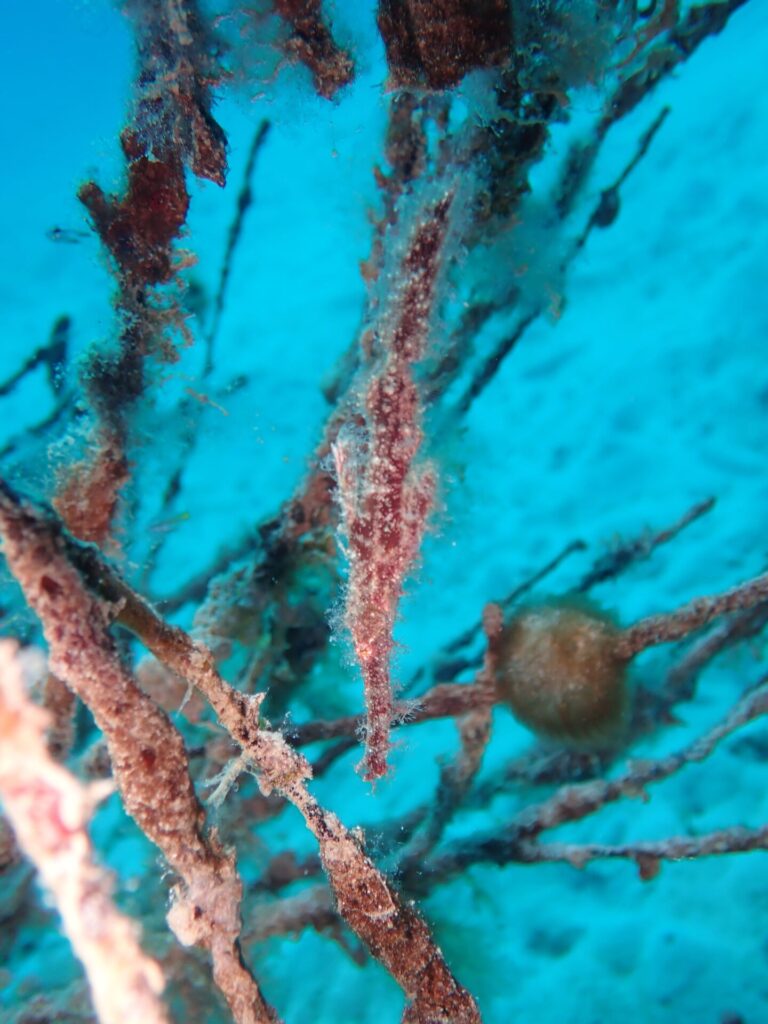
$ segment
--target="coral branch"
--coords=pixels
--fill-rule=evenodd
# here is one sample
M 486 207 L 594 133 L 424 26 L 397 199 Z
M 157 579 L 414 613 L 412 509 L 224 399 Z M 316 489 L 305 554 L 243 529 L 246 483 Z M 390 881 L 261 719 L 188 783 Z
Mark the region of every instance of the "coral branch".
M 0 527 L 6 539 L 6 556 L 17 578 L 24 582 L 27 598 L 45 623 L 55 665 L 64 679 L 75 673 L 65 672 L 72 657 L 93 688 L 106 688 L 120 702 L 117 717 L 128 732 L 137 731 L 126 742 L 137 761 L 159 716 L 171 731 L 171 725 L 154 706 L 148 715 L 140 693 L 138 706 L 127 715 L 125 674 L 113 654 L 110 638 L 100 630 L 106 618 L 106 606 L 84 594 L 78 574 L 63 555 L 64 550 L 106 601 L 119 622 L 133 631 L 156 657 L 205 696 L 222 724 L 257 769 L 263 794 L 275 791 L 295 805 L 318 842 L 323 866 L 329 879 L 339 913 L 377 959 L 387 968 L 412 1002 L 403 1019 L 414 1024 L 446 1019 L 457 1024 L 474 1024 L 481 1019 L 472 996 L 455 980 L 421 917 L 409 903 L 404 902 L 338 818 L 321 807 L 305 787 L 312 768 L 278 733 L 261 727 L 258 715 L 262 697 L 249 697 L 233 689 L 218 673 L 211 651 L 178 628 L 168 624 L 103 562 L 94 548 L 85 548 L 66 538 L 4 486 L 0 490 Z M 131 785 L 121 788 L 126 805 L 147 833 L 161 826 L 168 836 L 164 852 L 176 870 L 187 869 L 190 875 L 171 912 L 172 925 L 183 940 L 210 943 L 215 965 L 218 954 L 226 967 L 231 969 L 237 905 L 230 902 L 226 886 L 234 880 L 234 858 L 199 837 L 203 814 L 175 763 L 168 764 L 171 750 L 152 748 L 154 775 L 130 774 L 150 807 L 142 808 Z M 71 616 L 63 617 L 55 601 L 73 604 Z M 88 701 L 98 719 L 99 692 Z M 174 731 L 165 738 L 169 745 L 182 742 Z M 221 990 L 229 979 L 216 973 Z M 170 785 L 160 775 L 164 761 Z M 205 914 L 213 909 L 219 913 L 210 921 Z M 224 883 L 213 883 L 223 873 Z
M 393 705 L 395 717 L 403 724 L 411 725 L 434 719 L 452 717 L 473 712 L 487 699 L 486 689 L 475 684 L 456 684 L 446 683 L 434 686 L 421 697 L 409 701 L 397 702 Z M 330 720 L 318 720 L 295 726 L 290 732 L 291 741 L 298 747 L 322 740 L 329 740 L 358 735 L 365 724 L 365 717 L 357 715 Z
M 128 178 L 122 195 L 106 194 L 95 181 L 85 182 L 77 193 L 113 262 L 118 288 L 116 303 L 122 327 L 116 354 L 94 353 L 85 374 L 90 399 L 99 420 L 86 461 L 71 468 L 61 483 L 57 506 L 72 532 L 83 539 L 103 544 L 108 540 L 120 493 L 129 478 L 126 450 L 129 413 L 145 388 L 146 362 L 153 355 L 172 362 L 178 355 L 167 335 L 169 326 L 184 334 L 183 318 L 174 304 L 158 304 L 157 288 L 172 281 L 179 270 L 174 247 L 185 223 L 190 203 L 185 170 L 224 186 L 226 171 L 226 136 L 211 114 L 211 88 L 225 77 L 212 53 L 213 45 L 194 0 L 131 0 L 125 5 L 134 22 L 138 54 L 137 93 L 130 121 L 120 137 Z
M 424 892 L 431 886 L 452 876 L 474 863 L 492 862 L 500 865 L 516 861 L 530 862 L 539 858 L 535 851 L 535 840 L 542 832 L 589 816 L 608 804 L 624 798 L 645 798 L 645 786 L 667 779 L 688 764 L 701 763 L 709 757 L 721 741 L 746 724 L 768 713 L 768 682 L 764 681 L 747 693 L 725 717 L 710 730 L 677 752 L 659 759 L 630 763 L 623 773 L 613 779 L 598 779 L 578 785 L 564 786 L 543 803 L 527 808 L 505 829 L 457 843 L 452 848 L 403 878 L 403 882 L 411 891 Z M 735 840 L 730 849 L 737 850 L 764 845 L 764 830 L 758 830 L 752 846 L 741 846 Z M 716 851 L 705 844 L 701 848 L 702 855 Z M 697 840 L 690 839 L 688 850 L 694 850 Z M 679 844 L 682 840 L 669 840 Z
M 70 343 L 71 319 L 67 316 L 60 316 L 54 323 L 48 343 L 38 348 L 25 361 L 21 367 L 5 380 L 0 383 L 0 398 L 10 394 L 23 379 L 40 365 L 44 365 L 48 382 L 54 395 L 58 395 L 61 390 L 68 349 Z
M 573 843 L 521 844 L 519 860 L 527 863 L 564 862 L 581 869 L 593 859 L 628 859 L 636 862 L 641 878 L 646 882 L 658 875 L 662 860 L 674 861 L 768 849 L 768 825 L 753 829 L 736 826 L 730 828 L 718 830 L 699 836 L 673 836 L 657 841 L 643 841 L 627 844 L 579 844 Z
M 678 640 L 710 623 L 716 617 L 733 612 L 752 608 L 768 599 L 768 573 L 748 581 L 720 595 L 698 598 L 674 612 L 652 616 L 641 620 L 624 631 L 617 643 L 617 654 L 628 660 L 649 647 Z
M 339 913 L 377 959 L 388 969 L 413 1003 L 405 1020 L 426 1024 L 439 1018 L 462 1024 L 481 1020 L 473 999 L 453 977 L 423 920 L 409 904 L 405 903 L 371 861 L 356 840 L 334 814 L 325 811 L 309 793 L 304 782 L 312 773 L 307 761 L 291 749 L 280 734 L 259 727 L 258 716 L 259 698 L 248 698 L 229 687 L 216 670 L 212 655 L 202 645 L 194 643 L 184 632 L 166 624 L 136 597 L 120 613 L 121 621 L 136 631 L 148 648 L 171 669 L 188 680 L 206 696 L 221 722 L 258 769 L 261 788 L 267 796 L 273 789 L 294 804 L 319 843 L 322 862 L 334 894 Z
M 369 781 L 386 775 L 393 705 L 390 660 L 394 644 L 392 634 L 403 582 L 418 553 L 433 498 L 436 477 L 430 467 L 415 468 L 414 462 L 422 440 L 420 402 L 412 368 L 424 355 L 452 199 L 449 193 L 432 206 L 412 235 L 400 269 L 402 282 L 392 301 L 392 319 L 381 326 L 382 363 L 368 385 L 364 407 L 365 437 L 362 441 L 342 431 L 333 448 L 348 545 L 350 571 L 344 616 L 364 678 L 367 713 L 364 776 Z
M 308 927 L 312 927 L 319 933 L 324 933 L 336 941 L 359 965 L 366 961 L 366 953 L 362 948 L 352 949 L 343 928 L 342 920 L 334 909 L 330 891 L 322 884 L 303 891 L 295 896 L 284 898 L 268 907 L 259 907 L 258 922 L 244 940 L 246 944 L 260 942 L 275 935 L 299 934 Z
M 127 811 L 184 881 L 174 889 L 174 901 L 167 919 L 182 944 L 199 944 L 211 952 L 215 979 L 240 1024 L 256 1024 L 276 1019 L 242 961 L 239 948 L 241 884 L 232 852 L 224 849 L 214 833 L 204 834 L 204 812 L 194 792 L 182 737 L 161 710 L 140 689 L 123 666 L 107 629 L 110 607 L 90 595 L 64 553 L 64 541 L 53 525 L 29 506 L 25 506 L 5 483 L 0 482 L 0 528 L 7 564 L 23 588 L 26 599 L 41 620 L 50 651 L 50 668 L 86 702 L 106 739 L 115 779 Z
M 426 823 L 410 846 L 401 863 L 414 865 L 432 850 L 469 790 L 479 770 L 491 734 L 493 705 L 496 697 L 497 662 L 500 655 L 500 644 L 503 633 L 503 618 L 500 606 L 489 604 L 484 611 L 483 622 L 487 643 L 484 665 L 474 685 L 478 698 L 476 707 L 459 718 L 457 722 L 461 747 L 454 761 L 441 766 L 440 779 L 433 804 L 428 811 Z
M 659 531 L 616 543 L 609 552 L 596 559 L 591 569 L 584 576 L 575 589 L 579 592 L 587 592 L 594 586 L 616 577 L 637 561 L 648 558 L 657 547 L 674 539 L 682 530 L 702 516 L 711 511 L 715 504 L 715 499 L 711 497 L 696 504 L 686 511 L 674 524 Z
M 0 795 L 21 847 L 36 867 L 61 914 L 65 930 L 87 974 L 96 1011 L 101 1024 L 166 1024 L 169 1018 L 159 998 L 165 983 L 160 965 L 143 953 L 137 940 L 138 928 L 112 905 L 110 877 L 94 861 L 87 828 L 94 807 L 112 788 L 111 783 L 84 786 L 49 756 L 45 736 L 50 716 L 30 702 L 24 691 L 22 666 L 11 641 L 0 642 Z
M 260 123 L 250 145 L 240 190 L 237 197 L 235 215 L 229 227 L 226 246 L 221 268 L 218 286 L 216 293 L 211 323 L 206 339 L 206 355 L 203 376 L 209 374 L 214 367 L 213 349 L 223 312 L 226 295 L 235 253 L 241 238 L 247 213 L 253 201 L 253 189 L 252 180 L 257 158 L 267 139 L 271 123 L 265 118 Z
M 97 434 L 86 458 L 71 465 L 61 477 L 54 504 L 70 531 L 82 540 L 97 543 L 107 543 L 118 506 L 120 492 L 129 479 L 128 461 L 123 449 L 122 440 L 117 432 L 102 428 Z
M 664 698 L 670 705 L 693 697 L 695 690 L 695 681 L 698 674 L 717 654 L 735 644 L 759 634 L 765 627 L 768 622 L 768 599 L 727 618 L 713 630 L 693 644 L 681 659 L 668 672 L 664 685 Z

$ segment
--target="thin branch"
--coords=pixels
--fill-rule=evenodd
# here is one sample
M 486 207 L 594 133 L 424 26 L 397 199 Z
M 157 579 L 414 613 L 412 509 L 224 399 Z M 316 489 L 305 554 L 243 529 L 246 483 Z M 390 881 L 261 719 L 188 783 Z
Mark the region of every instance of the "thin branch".
M 24 362 L 20 368 L 4 381 L 0 383 L 0 398 L 10 394 L 23 378 L 41 365 L 45 366 L 48 383 L 54 396 L 58 396 L 62 388 L 62 377 L 66 362 L 71 332 L 71 318 L 65 315 L 58 318 L 54 323 L 49 340 L 45 345 L 41 346 Z
M 617 643 L 617 653 L 628 660 L 649 647 L 676 641 L 702 628 L 721 615 L 753 608 L 768 599 L 768 573 L 755 578 L 719 595 L 698 598 L 676 611 L 647 617 L 623 631 Z
M 768 623 L 768 600 L 734 614 L 719 624 L 709 633 L 695 642 L 680 660 L 669 670 L 662 689 L 664 699 L 670 706 L 693 698 L 695 690 L 695 680 L 700 671 L 718 654 L 729 647 L 760 634 Z
M 271 124 L 265 118 L 260 124 L 252 140 L 248 153 L 241 187 L 237 197 L 236 213 L 229 228 L 226 247 L 221 269 L 219 283 L 214 303 L 213 318 L 206 339 L 206 350 L 203 376 L 207 377 L 213 368 L 213 350 L 224 306 L 234 255 L 241 236 L 246 215 L 253 201 L 253 193 L 252 180 L 257 158 L 267 138 Z
M 499 865 L 532 859 L 532 843 L 542 832 L 585 818 L 611 803 L 623 798 L 646 798 L 645 787 L 669 778 L 685 766 L 706 760 L 721 741 L 746 724 L 768 713 L 768 676 L 750 690 L 718 724 L 678 752 L 656 760 L 631 762 L 622 774 L 613 779 L 597 779 L 578 785 L 564 786 L 543 803 L 525 808 L 507 828 L 457 843 L 401 878 L 404 885 L 411 892 L 423 892 L 455 875 L 474 863 L 491 862 Z
M 577 868 L 582 868 L 591 861 L 597 859 L 628 859 L 634 861 L 638 868 L 642 880 L 649 881 L 658 874 L 662 861 L 675 861 L 696 859 L 701 857 L 745 852 L 768 849 L 768 826 L 753 829 L 737 826 L 714 831 L 701 836 L 675 836 L 656 841 L 642 841 L 626 844 L 585 844 L 553 843 L 549 844 L 523 843 L 519 849 L 519 861 L 525 863 L 566 862 Z
M 715 498 L 711 497 L 695 504 L 689 509 L 673 524 L 655 533 L 647 534 L 614 545 L 611 550 L 597 559 L 592 567 L 575 588 L 577 592 L 584 593 L 601 583 L 618 576 L 636 562 L 648 558 L 656 548 L 676 538 L 682 530 L 712 510 L 715 504 Z

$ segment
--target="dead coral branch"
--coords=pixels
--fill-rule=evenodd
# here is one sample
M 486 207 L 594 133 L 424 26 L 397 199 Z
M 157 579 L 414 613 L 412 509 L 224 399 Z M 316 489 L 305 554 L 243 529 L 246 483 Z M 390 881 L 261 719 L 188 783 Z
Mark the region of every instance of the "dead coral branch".
M 62 917 L 65 930 L 86 971 L 95 1008 L 101 1024 L 168 1024 L 169 1018 L 159 998 L 165 982 L 160 966 L 142 952 L 137 940 L 138 927 L 116 909 L 112 901 L 110 876 L 95 863 L 87 828 L 94 807 L 105 794 L 104 784 L 86 787 L 49 756 L 45 735 L 50 716 L 32 703 L 24 691 L 22 664 L 11 641 L 0 642 L 0 796 L 21 847 L 37 869 Z M 106 793 L 113 788 L 107 782 Z
M 404 901 L 363 850 L 360 843 L 335 815 L 323 809 L 305 787 L 312 770 L 306 760 L 289 746 L 281 734 L 262 727 L 259 718 L 260 697 L 249 697 L 233 689 L 218 673 L 212 653 L 181 630 L 168 624 L 102 560 L 95 548 L 81 546 L 64 535 L 59 525 L 24 504 L 4 483 L 0 487 L 0 531 L 5 539 L 5 555 L 28 600 L 43 622 L 52 653 L 51 667 L 74 686 L 98 718 L 103 687 L 121 703 L 112 716 L 128 729 L 127 755 L 142 764 L 141 752 L 160 718 L 171 732 L 165 738 L 172 747 L 182 741 L 163 714 L 138 690 L 139 706 L 130 713 L 124 699 L 136 700 L 106 630 L 107 610 L 140 638 L 156 658 L 203 693 L 224 727 L 256 767 L 263 793 L 277 792 L 295 805 L 319 844 L 321 857 L 340 915 L 401 986 L 410 1002 L 402 1020 L 415 1024 L 444 1020 L 459 1024 L 479 1024 L 480 1015 L 473 998 L 454 978 L 424 921 L 409 902 Z M 214 837 L 201 838 L 202 811 L 176 763 L 166 764 L 167 784 L 158 772 L 171 753 L 152 744 L 152 774 L 136 771 L 126 793 L 117 766 L 121 748 L 111 754 L 125 803 L 145 832 L 169 829 L 171 847 L 163 852 L 179 873 L 185 868 L 191 873 L 171 912 L 171 925 L 183 941 L 194 941 L 211 948 L 216 982 L 226 995 L 238 1021 L 251 1019 L 236 1013 L 243 1008 L 239 977 L 230 978 L 239 920 L 227 886 L 241 888 L 234 870 L 234 858 L 222 851 Z M 101 601 L 87 593 L 71 560 L 100 595 Z M 266 1007 L 255 1021 L 272 1020 Z M 72 647 L 72 665 L 66 653 Z M 217 954 L 223 973 L 217 972 Z M 141 702 L 151 705 L 152 715 Z
M 197 944 L 210 951 L 215 979 L 239 1024 L 266 1024 L 276 1019 L 243 963 L 239 948 L 241 883 L 232 851 L 224 850 L 214 832 L 206 833 L 204 812 L 194 792 L 183 739 L 166 715 L 144 694 L 122 664 L 114 642 L 107 629 L 113 608 L 88 593 L 77 570 L 69 563 L 60 531 L 0 481 L 0 533 L 8 566 L 21 585 L 28 603 L 40 618 L 49 648 L 51 670 L 67 683 L 90 709 L 106 740 L 115 779 L 125 807 L 148 838 L 157 845 L 182 881 L 174 888 L 174 902 L 169 913 L 169 924 L 183 945 Z

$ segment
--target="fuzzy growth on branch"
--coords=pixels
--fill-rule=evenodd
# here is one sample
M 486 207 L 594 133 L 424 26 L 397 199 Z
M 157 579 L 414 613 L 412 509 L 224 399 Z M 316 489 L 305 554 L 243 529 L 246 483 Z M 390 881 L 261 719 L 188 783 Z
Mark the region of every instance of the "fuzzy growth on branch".
M 86 459 L 69 467 L 60 482 L 56 505 L 71 531 L 82 539 L 102 544 L 109 540 L 121 493 L 130 477 L 126 452 L 130 431 L 129 416 L 147 385 L 147 360 L 156 357 L 171 363 L 178 355 L 167 335 L 170 327 L 185 335 L 184 320 L 174 303 L 160 302 L 158 289 L 175 281 L 182 260 L 174 246 L 185 225 L 190 202 L 186 172 L 224 186 L 227 168 L 225 133 L 212 116 L 212 88 L 225 77 L 215 55 L 215 42 L 194 0 L 129 0 L 124 9 L 133 21 L 137 52 L 136 94 L 129 122 L 119 137 L 125 160 L 126 184 L 121 194 L 108 194 L 94 181 L 86 181 L 77 192 L 110 259 L 118 288 L 115 300 L 120 322 L 120 335 L 115 352 L 98 351 L 92 355 L 84 372 L 89 397 L 98 418 Z
M 386 774 L 393 701 L 390 662 L 394 643 L 392 634 L 403 583 L 418 554 L 434 496 L 436 482 L 433 467 L 414 465 L 422 440 L 420 399 L 412 368 L 424 357 L 453 196 L 448 193 L 428 210 L 413 233 L 399 271 L 400 283 L 393 296 L 390 317 L 380 328 L 381 364 L 373 373 L 364 398 L 362 440 L 352 428 L 341 432 L 333 447 L 350 567 L 344 617 L 364 679 L 367 715 L 364 779 L 375 780 Z

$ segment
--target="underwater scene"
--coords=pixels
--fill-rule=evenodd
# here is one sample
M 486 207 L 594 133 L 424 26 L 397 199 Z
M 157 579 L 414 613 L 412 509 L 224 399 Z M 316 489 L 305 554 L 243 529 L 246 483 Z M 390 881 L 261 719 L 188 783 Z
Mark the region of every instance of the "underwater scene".
M 36 0 L 5 4 L 1 51 L 4 152 L 0 224 L 0 1023 L 257 1024 L 509 1024 L 765 1024 L 768 1016 L 768 4 L 763 0 L 281 0 Z

